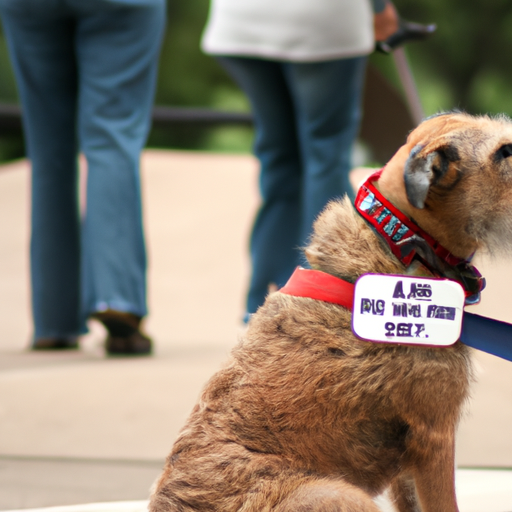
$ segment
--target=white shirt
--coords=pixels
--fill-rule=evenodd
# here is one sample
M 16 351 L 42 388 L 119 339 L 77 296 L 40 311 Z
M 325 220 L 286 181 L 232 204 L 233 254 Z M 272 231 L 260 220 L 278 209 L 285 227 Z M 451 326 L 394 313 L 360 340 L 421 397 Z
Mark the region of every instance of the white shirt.
M 202 48 L 206 53 L 218 55 L 245 56 L 261 57 L 278 60 L 305 61 L 316 61 L 365 55 L 371 53 L 374 47 L 373 28 L 373 12 L 370 0 L 211 0 L 209 17 L 202 39 Z

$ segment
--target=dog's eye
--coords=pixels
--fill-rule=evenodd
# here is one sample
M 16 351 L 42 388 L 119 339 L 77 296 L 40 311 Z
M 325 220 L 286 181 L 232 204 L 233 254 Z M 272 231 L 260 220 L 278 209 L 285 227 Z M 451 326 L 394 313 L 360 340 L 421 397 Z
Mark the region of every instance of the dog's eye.
M 508 158 L 508 157 L 512 156 L 512 144 L 506 144 L 499 148 L 495 155 L 496 160 L 499 160 Z
M 328 350 L 328 352 L 332 355 L 339 357 L 342 357 L 346 355 L 344 351 L 338 348 L 333 347 L 329 347 Z

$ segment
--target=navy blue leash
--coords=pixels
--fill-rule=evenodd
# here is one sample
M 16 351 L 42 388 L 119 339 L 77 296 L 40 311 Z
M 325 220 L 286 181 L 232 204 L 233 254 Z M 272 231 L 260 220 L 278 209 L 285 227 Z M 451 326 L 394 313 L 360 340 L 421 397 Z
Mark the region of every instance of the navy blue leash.
M 482 351 L 502 358 L 512 362 L 512 325 L 507 323 L 468 312 L 464 312 L 460 340 L 464 344 Z

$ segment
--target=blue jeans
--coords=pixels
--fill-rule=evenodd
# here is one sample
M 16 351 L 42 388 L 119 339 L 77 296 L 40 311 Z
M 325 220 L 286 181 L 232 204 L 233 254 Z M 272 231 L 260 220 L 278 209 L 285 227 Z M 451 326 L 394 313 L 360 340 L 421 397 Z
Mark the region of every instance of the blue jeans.
M 250 242 L 252 271 L 246 303 L 248 315 L 254 313 L 264 301 L 271 283 L 280 287 L 284 285 L 297 265 L 304 264 L 301 249 L 307 242 L 315 219 L 329 201 L 347 194 L 353 198 L 353 191 L 349 181 L 352 147 L 359 128 L 366 57 L 308 63 L 293 63 L 250 58 L 221 56 L 218 60 L 245 92 L 250 100 L 255 120 L 256 134 L 254 151 L 260 163 L 260 190 L 262 202 L 253 227 Z
M 146 257 L 142 220 L 139 166 L 140 154 L 147 137 L 156 80 L 159 51 L 165 23 L 165 0 L 72 0 L 0 0 L 0 11 L 21 98 L 27 151 L 32 163 L 31 264 L 32 305 L 36 338 L 71 337 L 86 332 L 86 319 L 94 312 L 110 308 L 142 316 L 146 315 Z M 84 152 L 88 167 L 86 214 L 82 220 L 79 213 L 77 187 L 77 153 Z

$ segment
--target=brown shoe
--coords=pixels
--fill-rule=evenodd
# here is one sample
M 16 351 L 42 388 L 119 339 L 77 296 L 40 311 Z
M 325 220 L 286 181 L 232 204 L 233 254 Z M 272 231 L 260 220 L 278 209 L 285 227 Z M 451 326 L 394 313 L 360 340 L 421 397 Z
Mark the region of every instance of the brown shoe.
M 78 337 L 50 337 L 48 338 L 42 338 L 36 339 L 33 343 L 31 347 L 32 350 L 57 350 L 78 349 Z
M 115 355 L 149 355 L 152 351 L 152 343 L 151 339 L 139 331 L 132 333 L 132 335 L 123 337 L 109 335 L 106 340 L 105 347 L 108 354 Z
M 107 310 L 95 313 L 91 317 L 98 320 L 107 328 L 109 334 L 106 341 L 105 346 L 107 353 L 113 355 L 143 355 L 152 353 L 152 340 L 140 330 L 141 318 L 136 315 L 129 313 L 112 310 Z

